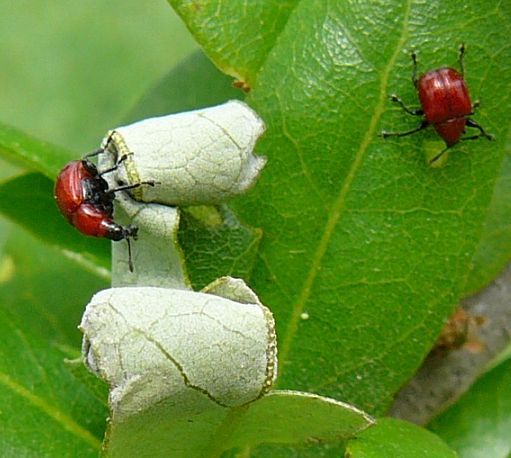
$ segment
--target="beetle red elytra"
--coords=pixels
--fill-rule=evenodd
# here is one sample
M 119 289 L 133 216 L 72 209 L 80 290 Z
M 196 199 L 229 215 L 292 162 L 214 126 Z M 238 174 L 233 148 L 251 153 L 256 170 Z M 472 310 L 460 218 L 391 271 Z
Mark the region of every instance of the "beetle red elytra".
M 423 117 L 422 121 L 416 128 L 402 132 L 388 132 L 384 131 L 380 134 L 385 138 L 392 136 L 400 137 L 410 135 L 420 131 L 431 125 L 445 142 L 446 146 L 441 152 L 429 160 L 429 164 L 433 164 L 444 155 L 447 150 L 460 141 L 472 140 L 484 137 L 491 141 L 494 137 L 485 131 L 477 122 L 469 117 L 474 114 L 474 109 L 480 105 L 477 101 L 472 105 L 467 85 L 464 79 L 464 61 L 465 47 L 463 43 L 460 47 L 459 59 L 460 71 L 447 67 L 431 70 L 417 78 L 417 62 L 416 53 L 412 52 L 411 56 L 413 64 L 412 81 L 417 90 L 421 105 L 421 109 L 409 109 L 397 95 L 391 95 L 390 100 L 398 105 L 406 112 L 411 115 Z M 478 134 L 462 137 L 467 126 L 479 130 Z
M 90 158 L 108 152 L 109 138 L 105 146 L 87 155 L 83 159 L 72 161 L 65 165 L 58 175 L 55 186 L 54 195 L 58 207 L 69 222 L 85 235 L 97 237 L 104 237 L 114 241 L 126 240 L 128 244 L 128 262 L 130 271 L 133 272 L 130 238 L 136 239 L 138 228 L 132 225 L 122 226 L 113 221 L 113 204 L 115 193 L 135 188 L 145 184 L 153 186 L 154 182 L 147 182 L 130 185 L 121 185 L 115 188 L 109 188 L 107 181 L 102 176 L 117 169 L 120 163 L 125 160 L 126 156 L 121 157 L 113 167 L 100 172 Z

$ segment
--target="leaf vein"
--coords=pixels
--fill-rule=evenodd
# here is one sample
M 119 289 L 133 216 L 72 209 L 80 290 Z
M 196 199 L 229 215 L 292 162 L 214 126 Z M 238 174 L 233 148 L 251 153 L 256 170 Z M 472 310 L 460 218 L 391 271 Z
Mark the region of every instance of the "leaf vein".
M 78 424 L 70 417 L 38 396 L 36 395 L 4 373 L 0 372 L 0 384 L 4 385 L 5 387 L 23 398 L 31 404 L 39 409 L 58 423 L 65 429 L 78 437 L 96 449 L 100 450 L 101 443 L 92 433 Z

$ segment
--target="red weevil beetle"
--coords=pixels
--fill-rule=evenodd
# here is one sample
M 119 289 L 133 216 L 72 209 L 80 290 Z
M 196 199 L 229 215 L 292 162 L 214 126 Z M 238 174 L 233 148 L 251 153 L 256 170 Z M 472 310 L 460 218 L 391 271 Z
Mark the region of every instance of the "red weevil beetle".
M 403 132 L 382 132 L 382 138 L 393 136 L 401 137 L 416 133 L 432 124 L 438 134 L 446 142 L 446 147 L 428 162 L 432 164 L 442 157 L 447 150 L 460 141 L 471 140 L 483 137 L 492 140 L 493 136 L 487 133 L 477 122 L 470 118 L 479 102 L 472 104 L 464 77 L 464 66 L 463 62 L 465 51 L 463 43 L 460 47 L 459 63 L 461 71 L 446 67 L 432 70 L 417 78 L 417 61 L 415 51 L 411 54 L 413 65 L 412 82 L 417 89 L 422 109 L 409 109 L 397 95 L 391 95 L 390 100 L 398 105 L 410 115 L 423 116 L 422 122 L 414 129 Z M 466 127 L 471 127 L 479 130 L 478 134 L 462 138 Z
M 107 152 L 110 139 L 108 139 L 106 146 L 87 155 L 81 160 L 74 160 L 65 165 L 57 177 L 54 193 L 57 205 L 62 213 L 72 225 L 85 235 L 97 237 L 105 237 L 114 241 L 126 239 L 128 246 L 129 270 L 133 272 L 130 238 L 136 239 L 138 228 L 131 225 L 124 227 L 116 223 L 113 219 L 113 201 L 115 197 L 115 193 L 135 188 L 143 184 L 154 185 L 153 181 L 129 185 L 124 185 L 111 189 L 102 175 L 116 170 L 121 162 L 126 159 L 126 156 L 121 157 L 114 166 L 106 170 L 99 172 L 96 166 L 91 162 L 89 158 Z

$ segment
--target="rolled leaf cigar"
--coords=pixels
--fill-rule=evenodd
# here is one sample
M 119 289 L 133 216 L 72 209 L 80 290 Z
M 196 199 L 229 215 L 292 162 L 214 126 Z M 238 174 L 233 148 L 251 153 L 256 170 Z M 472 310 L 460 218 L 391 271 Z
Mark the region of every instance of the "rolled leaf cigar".
M 244 192 L 254 184 L 266 161 L 264 157 L 253 155 L 253 148 L 265 129 L 264 123 L 250 107 L 241 101 L 230 101 L 222 105 L 181 113 L 147 119 L 111 130 L 103 140 L 102 147 L 113 152 L 117 160 L 123 159 L 116 173 L 116 180 L 129 185 L 146 182 L 154 182 L 155 186 L 141 186 L 130 191 L 135 199 L 145 202 L 154 202 L 173 206 L 182 205 L 218 204 Z
M 113 415 L 118 419 L 141 412 L 161 402 L 170 402 L 176 412 L 200 412 L 219 407 L 229 408 L 243 405 L 259 398 L 271 388 L 277 372 L 275 331 L 273 317 L 270 311 L 260 303 L 237 302 L 221 296 L 184 290 L 153 287 L 126 287 L 103 290 L 93 296 L 85 311 L 80 327 L 83 333 L 83 356 L 87 367 L 110 384 L 110 405 Z M 235 284 L 227 288 L 238 288 Z

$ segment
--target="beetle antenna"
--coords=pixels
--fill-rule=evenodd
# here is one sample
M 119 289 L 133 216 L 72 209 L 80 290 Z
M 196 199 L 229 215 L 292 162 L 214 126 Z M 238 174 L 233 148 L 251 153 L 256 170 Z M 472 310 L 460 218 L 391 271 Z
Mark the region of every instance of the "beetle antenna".
M 97 156 L 106 152 L 107 152 L 108 149 L 114 133 L 116 131 L 111 131 L 105 143 L 105 144 L 104 148 L 99 148 L 89 153 L 84 156 L 84 159 L 89 159 L 89 158 Z
M 419 86 L 418 85 L 417 72 L 417 56 L 415 51 L 412 51 L 411 56 L 413 64 L 412 75 L 412 81 L 415 87 Z
M 464 43 L 463 43 L 462 42 L 459 48 L 459 62 L 461 73 L 461 74 L 463 77 L 465 72 L 464 65 L 465 45 Z

